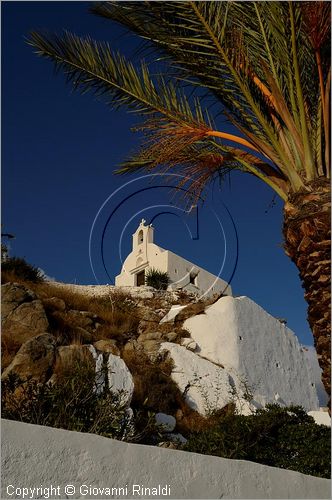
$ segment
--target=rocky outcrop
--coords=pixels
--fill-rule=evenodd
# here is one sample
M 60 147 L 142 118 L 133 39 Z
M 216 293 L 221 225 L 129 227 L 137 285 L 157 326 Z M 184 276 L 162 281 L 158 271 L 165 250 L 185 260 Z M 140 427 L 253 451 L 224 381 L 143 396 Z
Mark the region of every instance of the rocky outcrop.
M 2 286 L 2 331 L 3 335 L 10 335 L 20 342 L 21 344 L 31 338 L 47 331 L 49 326 L 46 314 L 42 303 L 32 291 L 22 285 L 14 283 L 8 283 Z
M 16 374 L 23 381 L 33 379 L 39 382 L 45 382 L 50 377 L 56 354 L 56 343 L 54 337 L 48 333 L 44 333 L 33 338 L 24 343 L 21 347 L 13 360 L 3 373 L 2 376 L 2 380 L 7 378 L 11 374 Z
M 1 286 L 1 309 L 2 323 L 7 319 L 8 315 L 14 311 L 19 305 L 25 302 L 30 302 L 37 298 L 35 294 L 24 286 L 17 283 L 7 283 Z
M 108 385 L 111 392 L 121 394 L 121 402 L 129 407 L 133 394 L 134 388 L 134 384 L 132 376 L 124 361 L 118 356 L 109 353 L 107 362 L 108 374 Z
M 222 458 L 141 445 L 130 444 L 90 434 L 85 434 L 46 427 L 5 420 L 1 424 L 2 440 L 2 491 L 1 498 L 18 498 L 13 488 L 20 486 L 31 489 L 41 485 L 45 487 L 52 485 L 60 487 L 50 498 L 91 498 L 138 498 L 199 499 L 214 498 L 243 499 L 247 498 L 264 499 L 321 499 L 330 498 L 331 481 L 301 474 L 297 472 L 265 466 L 257 463 Z M 158 493 L 157 488 L 165 488 L 165 494 Z M 32 498 L 44 496 L 33 491 Z M 142 492 L 138 494 L 140 488 L 151 488 Z M 113 492 L 105 491 L 106 487 L 113 488 Z M 65 485 L 72 485 L 70 489 L 65 490 Z

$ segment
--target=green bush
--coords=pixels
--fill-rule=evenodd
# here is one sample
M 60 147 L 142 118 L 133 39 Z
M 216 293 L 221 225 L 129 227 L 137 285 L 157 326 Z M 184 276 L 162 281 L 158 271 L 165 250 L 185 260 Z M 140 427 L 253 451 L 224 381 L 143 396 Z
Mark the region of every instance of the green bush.
M 55 383 L 40 384 L 33 380 L 23 382 L 15 374 L 2 381 L 2 392 L 1 396 L 2 408 L 2 417 L 23 422 L 81 432 L 93 433 L 112 438 L 129 441 L 143 442 L 154 429 L 153 424 L 154 420 L 150 414 L 143 415 L 129 413 L 127 407 L 123 402 L 123 397 L 121 393 L 113 394 L 105 387 L 101 392 L 95 384 L 95 372 L 92 364 L 80 361 L 76 362 L 61 375 Z
M 39 269 L 28 263 L 22 258 L 14 257 L 10 257 L 5 260 L 2 264 L 2 274 L 5 279 L 7 273 L 10 277 L 15 276 L 21 280 L 39 283 L 44 281 L 43 275 Z
M 170 280 L 169 276 L 167 272 L 163 272 L 159 270 L 154 268 L 150 268 L 146 273 L 145 280 L 147 286 L 150 286 L 158 290 L 166 290 L 169 284 Z
M 285 408 L 275 405 L 268 405 L 265 409 L 257 410 L 255 414 L 248 416 L 229 414 L 222 415 L 216 425 L 198 433 L 191 433 L 184 450 L 193 452 L 218 456 L 226 458 L 247 460 L 285 469 L 295 470 L 302 473 L 326 478 L 330 478 L 330 460 L 331 446 L 330 439 L 331 431 L 329 427 L 316 424 L 313 418 L 307 414 L 303 408 L 296 406 Z

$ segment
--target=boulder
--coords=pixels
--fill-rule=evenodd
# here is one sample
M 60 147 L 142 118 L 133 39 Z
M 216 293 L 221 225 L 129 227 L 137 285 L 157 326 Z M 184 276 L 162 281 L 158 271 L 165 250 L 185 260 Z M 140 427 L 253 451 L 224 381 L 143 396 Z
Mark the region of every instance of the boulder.
M 104 340 L 100 340 L 94 343 L 93 345 L 97 351 L 100 351 L 106 353 L 110 353 L 118 356 L 120 355 L 120 351 L 115 340 L 113 339 L 106 339 Z
M 169 342 L 175 342 L 178 336 L 179 335 L 175 332 L 170 332 L 166 334 L 165 335 L 165 339 Z
M 42 302 L 38 299 L 28 302 L 24 302 L 13 309 L 6 317 L 2 325 L 2 330 L 4 334 L 9 334 L 17 341 L 24 343 L 29 339 L 47 331 L 49 326 L 49 325 Z
M 55 361 L 56 343 L 55 339 L 50 333 L 43 333 L 29 340 L 23 344 L 10 364 L 2 374 L 2 379 L 7 378 L 11 374 L 15 374 L 19 376 L 22 381 L 33 379 L 39 382 L 45 382 L 50 377 L 51 371 Z
M 159 427 L 162 432 L 171 432 L 175 429 L 176 425 L 176 420 L 173 416 L 163 413 L 157 413 L 155 416 L 156 425 Z
M 163 334 L 160 332 L 146 332 L 148 333 L 143 333 L 138 337 L 137 341 L 140 342 L 144 342 L 148 340 L 162 340 Z
M 197 344 L 193 339 L 189 338 L 183 338 L 181 341 L 181 345 L 185 347 L 189 350 L 194 352 L 197 348 Z
M 123 360 L 118 356 L 111 354 L 109 354 L 107 365 L 108 371 L 108 382 L 109 388 L 112 393 L 119 394 L 121 398 L 121 402 L 126 405 L 129 406 L 132 398 L 134 389 L 134 385 L 133 378 L 128 368 Z
M 235 403 L 238 411 L 243 414 L 251 413 L 255 408 L 249 404 L 244 397 L 243 391 L 239 390 L 235 397 L 233 390 L 234 380 L 232 376 L 223 368 L 214 364 L 209 361 L 198 356 L 184 347 L 176 344 L 166 342 L 161 344 L 160 351 L 166 350 L 169 354 L 174 363 L 174 365 L 171 375 L 172 380 L 177 384 L 185 399 L 189 407 L 196 411 L 202 415 L 207 415 L 213 411 L 222 408 L 231 402 Z
M 2 323 L 4 323 L 8 315 L 14 311 L 19 305 L 25 302 L 30 302 L 38 297 L 30 290 L 23 285 L 16 283 L 7 283 L 1 286 L 1 311 Z

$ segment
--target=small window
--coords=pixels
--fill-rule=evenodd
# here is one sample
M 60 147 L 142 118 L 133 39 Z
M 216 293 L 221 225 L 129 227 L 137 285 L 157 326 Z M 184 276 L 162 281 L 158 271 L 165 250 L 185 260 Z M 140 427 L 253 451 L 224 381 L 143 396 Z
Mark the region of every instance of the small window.
M 280 367 L 280 363 L 277 362 L 276 365 L 277 369 L 278 368 Z
M 314 387 L 315 387 L 315 383 L 311 383 L 311 386 Z
M 141 229 L 138 234 L 138 244 L 139 244 L 143 243 L 144 235 L 143 237 L 143 232 Z
M 190 284 L 196 285 L 195 284 L 196 277 L 195 277 L 191 275 L 190 276 Z
M 174 269 L 174 273 L 177 274 L 177 269 Z
M 239 336 L 239 340 L 241 341 L 242 340 L 242 336 Z

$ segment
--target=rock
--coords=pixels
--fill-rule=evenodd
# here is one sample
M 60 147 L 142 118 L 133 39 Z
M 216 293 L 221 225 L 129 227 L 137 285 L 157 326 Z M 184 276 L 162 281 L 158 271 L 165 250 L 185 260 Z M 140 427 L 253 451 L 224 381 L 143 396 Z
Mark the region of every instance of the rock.
M 185 320 L 183 327 L 189 331 L 192 338 L 198 344 L 197 353 L 201 356 L 219 365 L 223 365 L 234 379 L 238 391 L 238 381 L 247 385 L 257 403 L 263 406 L 274 402 L 276 392 L 287 405 L 300 405 L 309 410 L 318 409 L 319 405 L 314 382 L 315 378 L 294 334 L 290 329 L 268 313 L 248 297 L 235 297 L 225 296 L 205 309 L 205 314 L 194 316 Z
M 124 346 L 124 351 L 128 352 L 132 352 L 136 351 L 137 352 L 141 351 L 142 352 L 144 350 L 143 345 L 142 343 L 137 342 L 137 340 L 129 340 Z
M 148 333 L 143 333 L 138 337 L 137 341 L 139 342 L 143 342 L 149 340 L 162 340 L 163 334 L 160 332 L 146 332 Z
M 1 286 L 1 311 L 2 323 L 4 323 L 8 315 L 14 311 L 19 305 L 25 302 L 31 302 L 37 298 L 35 294 L 30 290 L 23 285 L 16 283 L 7 283 Z
M 187 306 L 185 305 L 173 305 L 167 314 L 160 320 L 160 324 L 167 322 L 174 322 L 174 320 L 181 310 L 185 308 Z
M 161 356 L 159 350 L 161 342 L 162 341 L 152 340 L 148 340 L 141 342 L 142 347 L 143 346 L 144 350 L 151 362 L 156 363 L 159 359 L 160 361 Z
M 180 390 L 183 394 L 188 405 L 202 415 L 206 415 L 213 410 L 222 408 L 232 401 L 232 388 L 230 382 L 229 374 L 223 369 L 189 351 L 184 347 L 171 343 L 162 343 L 159 350 L 167 350 L 174 363 L 174 367 L 172 371 L 171 377 L 178 386 Z
M 14 373 L 18 375 L 22 381 L 33 379 L 43 383 L 50 377 L 51 371 L 55 361 L 56 343 L 55 339 L 50 333 L 43 333 L 29 340 L 23 344 L 10 364 L 3 373 L 1 378 L 4 379 L 8 377 L 8 375 Z
M 108 378 L 109 388 L 112 393 L 119 394 L 121 397 L 121 402 L 129 407 L 131 401 L 134 389 L 134 384 L 132 376 L 124 361 L 118 356 L 112 355 L 114 354 L 109 354 L 107 365 L 108 371 Z
M 187 440 L 182 434 L 178 433 L 170 433 L 166 434 L 167 439 L 172 442 L 178 444 L 186 444 L 187 442 Z
M 165 339 L 169 342 L 175 342 L 178 336 L 179 335 L 175 332 L 170 332 L 165 335 Z
M 185 347 L 187 349 L 194 352 L 197 348 L 197 344 L 193 339 L 189 338 L 183 338 L 181 341 L 181 345 Z
M 175 429 L 176 425 L 176 420 L 173 416 L 163 413 L 157 413 L 155 416 L 156 425 L 159 427 L 162 432 L 171 432 Z
M 3 333 L 10 334 L 17 341 L 24 343 L 29 339 L 42 333 L 46 332 L 49 326 L 47 318 L 41 301 L 38 299 L 28 302 L 24 302 L 12 310 L 7 316 L 2 326 Z
M 66 307 L 65 301 L 60 298 L 56 297 L 53 297 L 49 298 L 43 299 L 43 303 L 45 308 L 52 310 L 54 310 L 65 311 Z
M 120 351 L 115 340 L 111 339 L 106 339 L 104 340 L 100 340 L 96 342 L 93 344 L 95 348 L 99 351 L 106 353 L 110 353 L 118 356 L 120 355 Z

